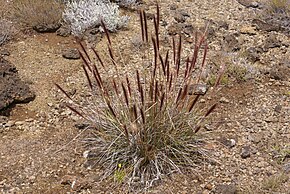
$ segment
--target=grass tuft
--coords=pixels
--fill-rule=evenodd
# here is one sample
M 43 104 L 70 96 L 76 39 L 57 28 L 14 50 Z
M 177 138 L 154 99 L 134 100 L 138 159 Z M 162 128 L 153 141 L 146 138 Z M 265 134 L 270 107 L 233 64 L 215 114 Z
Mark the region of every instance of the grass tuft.
M 156 181 L 161 179 L 165 176 L 174 173 L 193 169 L 198 161 L 203 160 L 207 152 L 202 147 L 203 140 L 195 134 L 202 128 L 205 121 L 218 105 L 214 103 L 207 109 L 202 109 L 197 105 L 201 95 L 190 95 L 189 88 L 193 88 L 199 83 L 202 71 L 206 65 L 207 44 L 205 32 L 197 41 L 191 56 L 186 56 L 187 60 L 184 62 L 182 37 L 179 35 L 177 46 L 173 37 L 173 47 L 169 49 L 162 48 L 159 42 L 159 9 L 157 5 L 157 14 L 153 21 L 154 33 L 149 41 L 146 14 L 143 10 L 139 11 L 142 41 L 148 45 L 148 52 L 140 59 L 139 64 L 145 64 L 152 57 L 151 67 L 136 69 L 131 76 L 119 73 L 123 63 L 119 64 L 118 57 L 113 56 L 113 44 L 108 33 L 106 33 L 109 48 L 108 55 L 111 59 L 103 60 L 94 48 L 93 52 L 97 57 L 96 63 L 87 61 L 88 49 L 82 46 L 83 59 L 85 64 L 83 68 L 88 81 L 91 94 L 86 106 L 73 101 L 68 107 L 76 113 L 91 123 L 92 135 L 88 140 L 90 151 L 96 156 L 92 160 L 103 169 L 103 178 L 113 178 L 119 182 L 124 182 L 132 186 L 150 187 Z M 105 68 L 111 68 L 118 80 L 110 77 L 102 78 L 101 72 L 106 72 Z M 69 98 L 68 94 L 58 85 L 56 86 Z M 201 60 L 197 59 L 199 52 L 203 54 Z M 113 64 L 104 64 L 104 62 L 113 60 Z M 102 28 L 106 29 L 104 23 Z

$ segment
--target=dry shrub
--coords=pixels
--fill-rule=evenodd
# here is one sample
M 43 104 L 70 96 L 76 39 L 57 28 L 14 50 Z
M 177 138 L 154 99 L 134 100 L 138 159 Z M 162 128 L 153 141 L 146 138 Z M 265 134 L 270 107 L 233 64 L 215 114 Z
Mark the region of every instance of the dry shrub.
M 14 20 L 22 26 L 26 28 L 35 28 L 39 26 L 59 26 L 62 18 L 62 14 L 64 6 L 60 1 L 52 0 L 13 0 L 13 7 L 12 14 L 13 20 Z
M 17 32 L 16 28 L 14 26 L 11 21 L 5 19 L 1 19 L 1 16 L 0 18 L 0 46 L 6 43 L 13 38 L 13 37 Z
M 286 13 L 288 12 L 289 14 L 290 8 L 290 1 L 288 0 L 269 0 L 268 4 L 269 4 L 270 9 L 268 9 L 272 12 L 277 13 Z
M 98 51 L 92 48 L 94 56 L 90 56 L 87 48 L 82 44 L 81 56 L 84 62 L 83 67 L 91 93 L 82 99 L 85 105 L 73 99 L 60 85 L 55 85 L 69 98 L 68 108 L 89 122 L 91 126 L 87 129 L 92 133 L 85 140 L 88 147 L 86 157 L 94 163 L 103 169 L 103 178 L 113 178 L 119 182 L 128 183 L 130 186 L 149 187 L 156 181 L 167 175 L 177 172 L 181 173 L 187 170 L 192 170 L 197 164 L 207 158 L 207 153 L 201 144 L 205 142 L 196 134 L 218 104 L 214 103 L 203 109 L 197 106 L 201 95 L 193 92 L 199 85 L 202 73 L 205 69 L 206 63 L 207 45 L 204 33 L 200 38 L 195 38 L 195 48 L 186 61 L 182 61 L 183 55 L 182 37 L 173 38 L 173 46 L 168 50 L 163 48 L 159 41 L 159 10 L 157 6 L 157 14 L 154 18 L 154 28 L 155 34 L 150 37 L 147 25 L 146 12 L 140 11 L 140 20 L 143 43 L 147 45 L 148 50 L 144 52 L 144 56 L 139 61 L 144 67 L 131 72 L 131 76 L 120 73 L 123 65 L 119 63 L 108 31 L 103 23 L 108 42 L 108 52 L 109 60 L 102 59 Z M 113 77 L 106 78 L 99 72 L 106 72 L 110 69 L 114 71 Z M 148 68 L 145 64 L 149 61 L 153 65 Z M 216 86 L 221 78 L 219 75 Z

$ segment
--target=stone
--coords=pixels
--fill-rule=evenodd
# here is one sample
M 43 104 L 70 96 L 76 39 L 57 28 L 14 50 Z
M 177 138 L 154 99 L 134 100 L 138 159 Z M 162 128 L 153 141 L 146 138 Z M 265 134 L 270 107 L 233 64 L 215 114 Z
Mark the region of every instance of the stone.
M 217 22 L 218 29 L 223 29 L 228 30 L 229 28 L 229 24 L 225 21 L 221 20 Z
M 91 125 L 88 123 L 77 123 L 76 125 L 75 123 L 75 127 L 81 130 L 85 129 Z
M 184 25 L 184 26 L 182 30 L 185 34 L 190 35 L 192 35 L 194 31 L 194 28 L 192 24 L 188 24 Z
M 212 190 L 213 189 L 213 185 L 211 183 L 207 183 L 204 188 L 208 190 Z
M 171 24 L 173 25 L 169 25 L 167 28 L 168 33 L 169 35 L 173 35 L 180 34 L 182 30 L 182 25 L 178 24 Z
M 252 134 L 248 136 L 248 139 L 254 143 L 257 144 L 262 141 L 263 137 L 263 134 L 262 134 L 256 133 L 258 134 Z
M 244 146 L 241 150 L 241 154 L 240 154 L 243 159 L 245 159 L 249 157 L 250 157 L 251 153 L 251 149 L 250 146 Z
M 23 121 L 16 121 L 15 124 L 17 126 L 23 125 L 25 122 Z
M 227 50 L 232 51 L 236 51 L 241 49 L 239 48 L 241 48 L 239 43 L 235 35 L 231 34 L 232 35 L 228 35 L 224 36 L 225 45 Z
M 262 49 L 260 48 L 251 47 L 247 49 L 245 53 L 246 57 L 250 62 L 255 63 L 255 62 L 260 60 L 260 55 L 262 54 L 260 54 Z
M 219 100 L 219 102 L 224 103 L 229 103 L 230 102 L 227 98 L 223 97 Z
M 67 59 L 73 59 L 75 60 L 80 59 L 80 54 L 78 50 L 78 49 L 73 48 L 69 48 L 69 49 L 64 50 L 62 56 Z
M 262 20 L 258 19 L 254 19 L 252 22 L 256 25 L 258 30 L 270 32 L 271 31 L 279 31 L 280 29 L 280 27 L 279 26 L 274 24 L 270 24 Z
M 3 126 L 7 127 L 10 127 L 14 126 L 15 122 L 13 121 L 9 121 Z
M 208 86 L 205 84 L 193 84 L 195 85 L 190 85 L 188 90 L 188 94 L 191 95 L 205 95 L 208 89 Z
M 260 5 L 260 3 L 254 0 L 237 0 L 238 2 L 239 3 L 244 6 L 248 8 L 258 8 Z
M 0 52 L 0 56 L 9 56 L 10 54 L 10 52 L 6 49 L 1 49 Z
M 33 27 L 34 30 L 40 33 L 55 32 L 61 27 L 61 24 L 59 23 L 53 23 L 51 24 L 39 24 Z
M 219 141 L 226 146 L 230 148 L 234 147 L 236 144 L 236 140 L 232 139 L 227 139 L 229 138 L 222 137 Z
M 184 23 L 186 21 L 186 17 L 184 16 L 179 12 L 175 12 L 174 17 L 175 21 L 179 23 Z
M 56 32 L 57 35 L 65 37 L 69 36 L 71 34 L 71 30 L 67 27 L 63 26 L 61 26 Z
M 250 35 L 256 35 L 257 34 L 256 29 L 254 26 L 244 26 L 240 28 L 240 33 Z
M 287 67 L 283 65 L 279 65 L 279 66 L 272 67 L 269 72 L 270 78 L 274 79 L 275 80 L 287 81 L 289 78 L 290 72 L 290 68 Z
M 3 59 L 0 59 L 0 111 L 4 109 L 13 104 L 20 103 L 26 103 L 31 101 L 34 100 L 35 96 L 34 92 L 32 92 L 26 83 L 21 80 L 18 76 L 17 69 L 13 66 L 7 61 Z
M 170 10 L 175 10 L 179 7 L 175 4 L 172 4 L 169 6 Z
M 3 124 L 7 123 L 8 121 L 8 117 L 0 115 L 0 123 Z
M 288 163 L 286 163 L 283 167 L 283 171 L 284 169 L 285 173 L 290 173 L 290 162 Z
M 219 184 L 221 185 L 217 185 L 215 189 L 215 193 L 218 194 L 237 194 L 238 190 L 237 192 L 237 188 L 236 185 L 232 184 Z
M 280 113 L 283 107 L 281 106 L 283 105 L 276 105 L 274 109 L 274 111 Z
M 279 41 L 275 35 L 271 35 L 266 39 L 265 40 L 262 46 L 263 47 L 263 51 L 268 52 L 268 50 L 274 48 L 281 47 L 282 45 L 281 41 Z

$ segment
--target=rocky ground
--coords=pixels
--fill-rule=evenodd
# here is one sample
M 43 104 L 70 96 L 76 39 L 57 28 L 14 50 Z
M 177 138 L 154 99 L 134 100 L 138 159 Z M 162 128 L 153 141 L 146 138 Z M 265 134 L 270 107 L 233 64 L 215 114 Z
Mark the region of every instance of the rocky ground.
M 214 162 L 201 164 L 191 173 L 181 175 L 177 174 L 166 178 L 147 192 L 152 193 L 220 193 L 224 194 L 245 193 L 289 193 L 290 187 L 290 124 L 289 120 L 290 110 L 290 49 L 289 28 L 280 25 L 279 20 L 264 20 L 265 1 L 235 0 L 219 0 L 205 1 L 187 0 L 174 2 L 166 0 L 160 2 L 161 11 L 160 34 L 162 44 L 169 45 L 172 36 L 181 33 L 185 41 L 184 46 L 185 52 L 189 52 L 194 41 L 194 31 L 203 30 L 207 25 L 209 46 L 208 63 L 211 68 L 225 64 L 229 67 L 226 72 L 227 78 L 223 80 L 224 87 L 215 97 L 202 99 L 202 104 L 217 100 L 221 103 L 210 121 L 200 133 L 210 142 L 206 145 Z M 99 169 L 87 170 L 83 152 L 85 148 L 81 142 L 82 132 L 81 120 L 64 107 L 64 96 L 55 88 L 54 83 L 58 83 L 66 88 L 76 98 L 86 95 L 86 80 L 80 65 L 81 61 L 75 49 L 79 47 L 72 36 L 65 37 L 50 33 L 42 34 L 35 33 L 27 35 L 22 35 L 17 39 L 1 47 L 0 91 L 7 91 L 6 85 L 16 81 L 4 82 L 4 72 L 15 67 L 19 72 L 13 71 L 18 81 L 27 85 L 13 91 L 13 95 L 0 94 L 1 104 L 13 103 L 1 113 L 0 122 L 0 193 L 125 193 L 125 188 L 110 182 L 99 183 Z M 138 48 L 139 24 L 137 13 L 133 10 L 123 12 L 131 16 L 128 28 L 112 35 L 113 44 L 119 48 L 126 60 L 130 62 L 127 71 L 132 69 L 141 52 Z M 105 39 L 92 31 L 87 33 L 86 42 L 101 51 L 106 49 Z M 35 99 L 25 104 L 16 104 L 18 98 L 28 85 L 35 94 Z M 155 12 L 155 1 L 147 0 L 142 6 L 147 11 L 149 20 Z M 4 60 L 10 61 L 5 67 Z

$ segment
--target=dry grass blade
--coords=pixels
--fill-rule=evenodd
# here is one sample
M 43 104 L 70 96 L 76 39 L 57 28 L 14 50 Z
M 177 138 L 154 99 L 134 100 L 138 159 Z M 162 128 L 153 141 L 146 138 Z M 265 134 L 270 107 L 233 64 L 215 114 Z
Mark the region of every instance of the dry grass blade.
M 81 41 L 79 43 L 81 47 L 83 52 L 85 53 L 86 57 L 90 63 L 91 61 L 91 59 L 86 49 Z
M 157 48 L 159 51 L 159 31 L 158 22 L 157 22 L 155 17 L 153 18 L 154 22 L 155 34 L 156 40 Z
M 106 27 L 105 23 L 104 23 L 102 19 L 101 24 L 103 29 L 105 33 L 110 46 L 112 45 L 109 33 L 107 28 Z
M 82 65 L 82 67 L 85 73 L 86 77 L 88 81 L 89 86 L 91 90 L 93 89 L 91 80 L 90 79 L 89 75 L 84 65 Z
M 193 109 L 196 103 L 197 103 L 200 96 L 201 95 L 197 95 L 194 99 L 194 100 L 191 101 L 190 104 L 188 111 L 189 112 L 191 112 Z
M 139 13 L 140 23 L 141 29 L 142 41 L 144 42 L 145 41 L 145 37 L 144 36 L 145 32 L 143 31 L 145 31 L 143 21 L 143 10 L 140 10 Z
M 162 70 L 164 77 L 166 74 L 166 73 L 164 61 L 162 58 L 161 54 L 159 54 L 159 58 L 161 63 Z
M 113 53 L 112 48 L 109 44 L 108 46 L 108 49 L 111 60 L 114 65 L 117 66 L 116 61 L 115 61 Z
M 96 56 L 102 67 L 105 67 L 103 62 L 100 57 L 97 51 L 93 48 L 92 49 L 93 51 Z
M 126 79 L 128 91 L 130 96 L 132 96 L 131 84 L 130 83 L 128 76 L 126 76 Z
M 112 115 L 116 118 L 117 118 L 117 116 L 112 106 L 111 107 L 111 103 L 107 101 L 107 105 Z
M 149 41 L 149 39 L 148 36 L 149 38 L 148 33 L 148 29 L 147 20 L 146 13 L 143 9 L 142 14 L 143 12 L 144 25 L 145 35 L 146 41 L 148 44 Z
M 176 63 L 176 50 L 175 39 L 176 38 L 172 37 L 173 51 L 173 61 L 175 65 Z
M 124 96 L 127 107 L 129 107 L 129 100 L 127 92 L 125 87 L 123 83 L 121 84 Z
M 85 119 L 86 119 L 84 115 L 85 114 L 83 114 L 79 111 L 71 106 L 67 104 L 65 105 L 73 112 L 74 112 L 81 117 Z
M 63 88 L 62 89 L 60 85 L 59 87 L 59 85 L 55 83 L 55 85 L 64 95 L 65 93 L 65 96 L 71 100 L 73 99 L 68 95 L 68 94 Z
M 92 70 L 89 63 L 86 59 L 81 51 L 79 51 L 80 56 L 82 60 L 90 71 L 92 71 Z
M 204 117 L 206 117 L 212 113 L 213 111 L 217 106 L 217 104 L 213 104 L 215 105 L 212 105 L 208 111 L 206 113 Z

